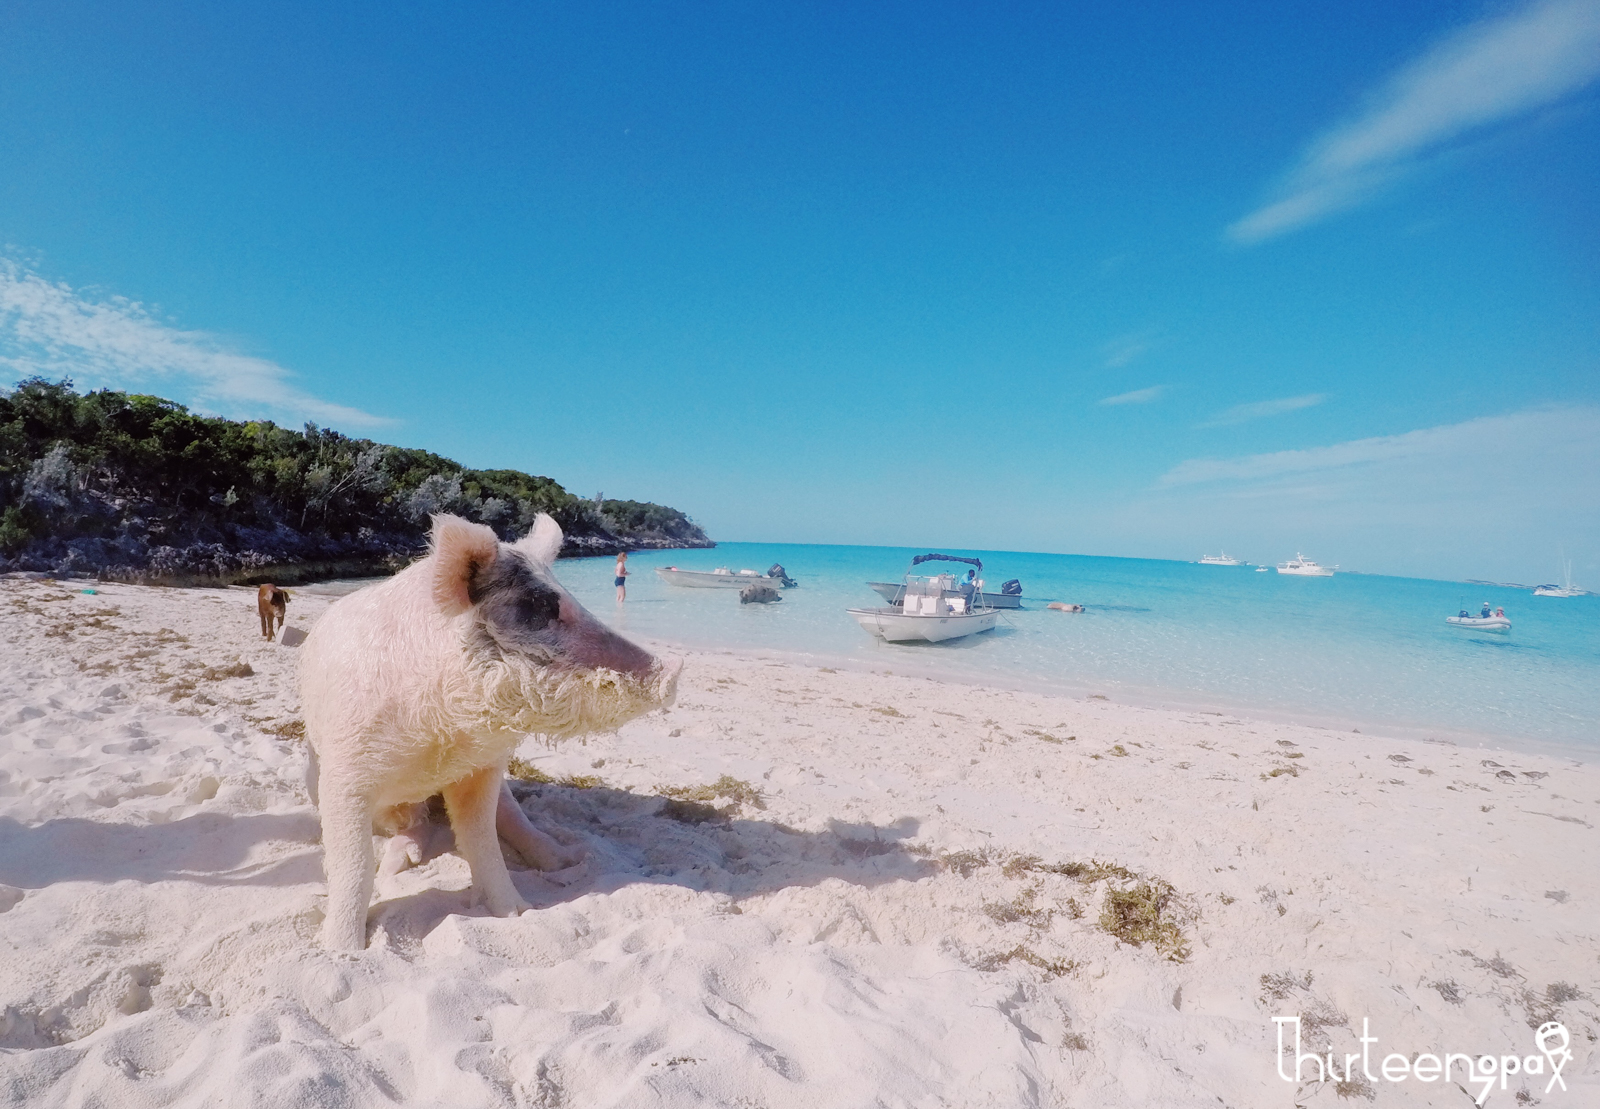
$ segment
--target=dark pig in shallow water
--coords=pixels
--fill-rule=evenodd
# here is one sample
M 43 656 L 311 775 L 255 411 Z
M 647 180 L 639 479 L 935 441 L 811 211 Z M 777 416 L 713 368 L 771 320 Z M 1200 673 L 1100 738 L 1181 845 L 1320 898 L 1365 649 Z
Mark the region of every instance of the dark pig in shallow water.
M 758 582 L 742 588 L 740 592 L 740 604 L 759 603 L 764 604 L 782 601 L 782 596 L 775 587 L 765 582 Z
M 300 677 L 307 735 L 312 751 L 311 790 L 321 813 L 329 899 L 321 939 L 332 950 L 361 950 L 365 945 L 365 919 L 374 884 L 373 822 L 404 828 L 413 823 L 416 806 L 441 793 L 459 851 L 471 867 L 473 895 L 497 915 L 512 915 L 528 907 L 511 883 L 496 831 L 538 865 L 560 863 L 561 847 L 531 826 L 504 784 L 507 760 L 528 733 L 557 738 L 613 729 L 643 712 L 672 703 L 681 660 L 662 661 L 606 628 L 557 583 L 550 569 L 562 542 L 561 529 L 542 513 L 527 536 L 515 544 L 501 543 L 491 529 L 447 514 L 433 517 L 430 554 L 391 579 L 340 599 L 321 617 L 301 650 Z

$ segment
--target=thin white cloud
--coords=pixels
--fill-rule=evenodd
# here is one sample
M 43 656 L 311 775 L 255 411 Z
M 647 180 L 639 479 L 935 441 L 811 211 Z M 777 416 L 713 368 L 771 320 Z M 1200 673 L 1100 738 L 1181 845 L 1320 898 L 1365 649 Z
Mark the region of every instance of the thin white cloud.
M 1561 546 L 1583 567 L 1600 555 L 1600 405 L 1534 409 L 1313 448 L 1216 459 L 1192 459 L 1173 466 L 1149 489 L 1107 508 L 1101 527 L 1125 548 L 1168 551 L 1173 557 L 1195 558 L 1204 547 L 1220 545 L 1253 561 L 1278 561 L 1300 550 L 1322 562 L 1362 570 L 1440 578 L 1535 582 L 1552 580 Z M 1596 576 L 1579 579 L 1595 588 Z
M 1589 454 L 1600 458 L 1600 407 L 1580 407 L 1536 410 L 1314 448 L 1259 454 L 1233 459 L 1193 459 L 1179 463 L 1158 481 L 1161 488 L 1219 483 L 1258 484 L 1317 478 L 1342 481 L 1376 471 L 1392 473 L 1399 467 L 1443 465 L 1458 473 L 1467 462 L 1471 471 L 1501 466 L 1504 459 L 1523 456 L 1531 452 L 1558 453 L 1567 445 L 1578 447 L 1589 444 Z M 1550 472 L 1543 483 L 1591 483 L 1593 470 L 1586 474 Z
M 154 317 L 142 304 L 122 297 L 94 298 L 61 282 L 50 282 L 11 259 L 0 258 L 0 364 L 17 376 L 71 377 L 81 386 L 142 389 L 158 381 L 186 395 L 175 398 L 230 415 L 257 415 L 267 412 L 347 426 L 371 427 L 392 422 L 353 408 L 323 401 L 295 387 L 292 372 L 269 360 L 238 353 L 209 333 L 178 329 Z
M 1113 406 L 1118 405 L 1150 403 L 1160 398 L 1164 392 L 1165 386 L 1157 385 L 1104 398 L 1097 403 L 1101 405 Z
M 1229 227 L 1229 235 L 1240 243 L 1255 243 L 1307 225 L 1362 202 L 1430 156 L 1479 128 L 1516 118 L 1578 92 L 1600 76 L 1600 0 L 1538 0 L 1502 16 L 1481 20 L 1450 34 L 1388 80 L 1363 113 L 1314 140 L 1273 199 Z
M 1327 394 L 1316 393 L 1237 405 L 1225 410 L 1214 417 L 1198 426 L 1204 428 L 1230 426 L 1316 406 L 1327 400 Z
M 1110 342 L 1101 349 L 1105 356 L 1104 365 L 1108 368 L 1121 368 L 1136 360 L 1150 349 L 1150 344 L 1145 338 L 1138 336 L 1127 336 Z

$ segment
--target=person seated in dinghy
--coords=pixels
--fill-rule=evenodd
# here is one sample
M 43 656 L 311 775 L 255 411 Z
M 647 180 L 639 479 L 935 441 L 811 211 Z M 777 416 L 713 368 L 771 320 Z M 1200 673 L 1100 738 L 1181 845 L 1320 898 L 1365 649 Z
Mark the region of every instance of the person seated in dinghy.
M 1488 618 L 1492 615 L 1491 605 L 1487 602 L 1483 602 L 1482 609 L 1480 615 L 1481 618 Z

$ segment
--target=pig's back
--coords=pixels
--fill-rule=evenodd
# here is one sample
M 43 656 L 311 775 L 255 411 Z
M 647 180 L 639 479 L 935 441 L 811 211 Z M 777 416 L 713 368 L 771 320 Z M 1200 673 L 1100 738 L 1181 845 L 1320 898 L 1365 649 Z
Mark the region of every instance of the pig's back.
M 411 715 L 419 699 L 425 699 L 459 660 L 452 657 L 451 647 L 456 641 L 454 622 L 443 616 L 433 602 L 426 565 L 416 564 L 390 579 L 339 599 L 321 617 L 300 649 L 300 683 L 308 736 L 316 749 L 339 734 L 363 733 L 379 718 Z

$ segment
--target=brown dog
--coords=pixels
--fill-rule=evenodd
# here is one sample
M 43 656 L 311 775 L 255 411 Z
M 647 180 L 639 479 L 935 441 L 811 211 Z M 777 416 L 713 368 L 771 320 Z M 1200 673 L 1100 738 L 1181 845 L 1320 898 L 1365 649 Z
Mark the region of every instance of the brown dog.
M 263 584 L 258 587 L 258 611 L 261 623 L 262 633 L 269 642 L 274 640 L 275 626 L 281 628 L 285 619 L 288 593 L 272 584 Z

